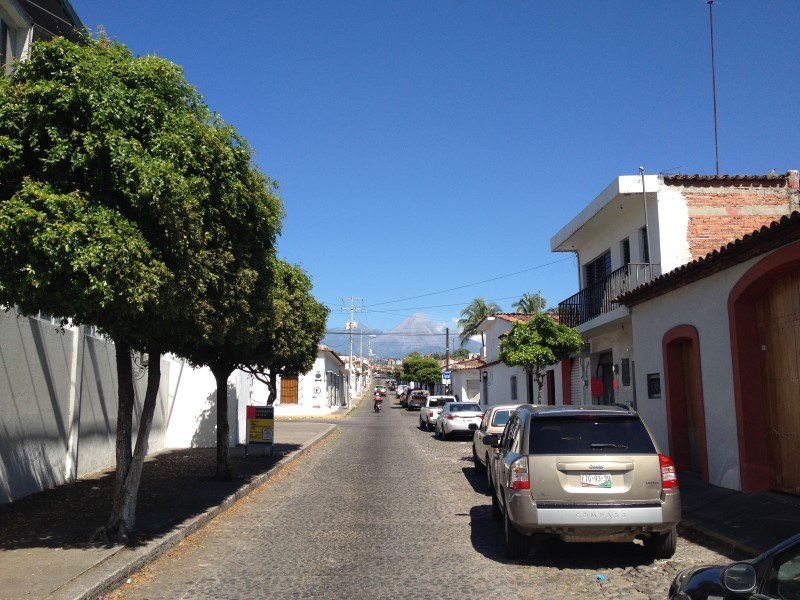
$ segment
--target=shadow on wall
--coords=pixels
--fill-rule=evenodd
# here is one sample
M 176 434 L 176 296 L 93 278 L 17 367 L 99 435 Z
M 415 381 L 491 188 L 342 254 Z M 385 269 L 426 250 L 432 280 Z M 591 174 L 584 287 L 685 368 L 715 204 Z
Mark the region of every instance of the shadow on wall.
M 197 426 L 191 440 L 191 448 L 216 448 L 216 414 L 217 416 L 216 390 L 205 399 L 205 408 L 200 412 L 196 418 Z M 237 397 L 235 385 L 229 382 L 227 387 L 228 403 L 229 407 L 235 405 Z
M 47 444 L 40 440 L 25 439 L 24 443 L 14 444 L 0 444 L 0 504 L 8 503 L 18 498 L 37 492 L 41 489 L 50 488 L 64 483 L 63 473 L 59 473 L 54 470 L 46 452 Z M 5 427 L 2 427 L 2 438 L 6 440 L 13 439 Z

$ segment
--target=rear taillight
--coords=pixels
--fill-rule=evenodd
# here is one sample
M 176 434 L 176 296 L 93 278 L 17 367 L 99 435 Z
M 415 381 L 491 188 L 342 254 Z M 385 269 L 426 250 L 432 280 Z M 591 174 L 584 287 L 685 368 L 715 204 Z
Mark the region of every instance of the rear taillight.
M 659 459 L 661 472 L 662 489 L 674 489 L 678 488 L 678 480 L 676 471 L 673 460 L 664 455 L 659 455 Z
M 523 490 L 530 490 L 530 482 L 528 470 L 527 457 L 520 457 L 511 464 L 509 475 L 509 485 L 512 489 Z
M 429 413 L 428 413 L 430 418 L 432 418 L 434 416 L 434 412 L 433 411 L 429 411 Z
M 448 420 L 454 420 L 456 417 L 453 415 L 447 415 L 446 418 Z

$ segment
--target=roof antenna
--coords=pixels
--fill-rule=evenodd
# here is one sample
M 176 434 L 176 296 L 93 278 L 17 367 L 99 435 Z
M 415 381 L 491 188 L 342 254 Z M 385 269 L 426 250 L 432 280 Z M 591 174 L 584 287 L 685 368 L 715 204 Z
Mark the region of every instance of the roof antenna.
M 717 102 L 715 68 L 714 28 L 713 25 L 713 6 L 716 0 L 706 0 L 709 7 L 709 17 L 710 29 L 711 51 L 712 82 L 713 100 L 714 130 L 716 176 L 718 177 L 719 173 L 718 131 Z

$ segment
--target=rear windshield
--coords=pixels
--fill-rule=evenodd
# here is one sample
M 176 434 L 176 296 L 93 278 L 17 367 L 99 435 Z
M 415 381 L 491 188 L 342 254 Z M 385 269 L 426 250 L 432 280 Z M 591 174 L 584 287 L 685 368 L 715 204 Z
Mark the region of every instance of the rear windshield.
M 427 393 L 425 392 L 413 392 L 411 396 L 414 399 L 423 399 L 427 397 Z
M 651 439 L 641 420 L 636 417 L 591 417 L 587 418 L 552 418 L 532 419 L 530 426 L 530 454 L 651 454 L 656 451 Z
M 432 407 L 443 407 L 446 403 L 448 400 L 444 398 L 435 398 L 430 401 L 429 405 Z
M 450 409 L 451 412 L 465 412 L 469 411 L 474 412 L 481 412 L 480 406 L 478 404 L 470 403 L 469 404 L 463 403 L 460 404 L 452 403 Z
M 512 410 L 499 410 L 494 413 L 492 418 L 491 425 L 499 427 L 501 426 L 505 426 L 509 419 Z

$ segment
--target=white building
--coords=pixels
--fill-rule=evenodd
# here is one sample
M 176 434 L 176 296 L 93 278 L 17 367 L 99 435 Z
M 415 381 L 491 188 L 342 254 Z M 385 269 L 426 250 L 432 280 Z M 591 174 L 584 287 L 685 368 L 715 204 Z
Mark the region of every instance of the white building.
M 752 492 L 775 490 L 800 495 L 800 385 L 800 212 L 754 232 L 624 295 L 621 300 L 631 311 L 638 370 L 637 385 L 638 409 L 679 470 L 696 472 L 711 484 Z
M 578 328 L 587 343 L 585 356 L 575 357 L 562 365 L 561 390 L 563 403 L 601 404 L 622 403 L 638 406 L 640 386 L 645 376 L 634 355 L 634 343 L 630 310 L 616 300 L 620 295 L 726 244 L 731 240 L 789 213 L 798 206 L 797 171 L 782 175 L 754 176 L 739 175 L 729 176 L 675 175 L 623 176 L 616 179 L 573 219 L 551 238 L 551 249 L 556 252 L 574 252 L 578 263 L 577 281 L 579 292 L 559 304 L 559 321 Z
M 309 416 L 330 414 L 348 404 L 347 389 L 348 368 L 345 361 L 329 347 L 320 344 L 314 365 L 310 371 L 295 378 L 280 377 L 278 383 L 278 397 L 274 404 L 276 416 Z M 253 381 L 252 405 L 267 405 L 267 386 L 259 381 Z

